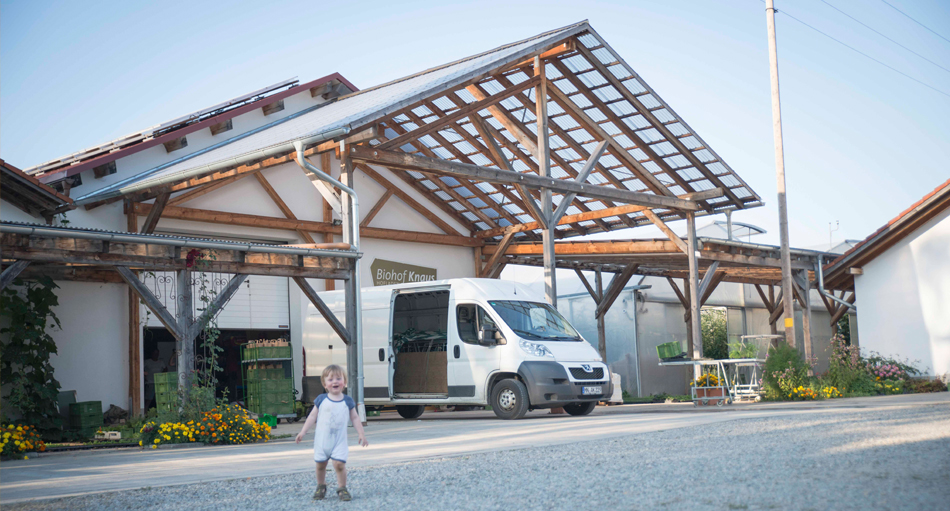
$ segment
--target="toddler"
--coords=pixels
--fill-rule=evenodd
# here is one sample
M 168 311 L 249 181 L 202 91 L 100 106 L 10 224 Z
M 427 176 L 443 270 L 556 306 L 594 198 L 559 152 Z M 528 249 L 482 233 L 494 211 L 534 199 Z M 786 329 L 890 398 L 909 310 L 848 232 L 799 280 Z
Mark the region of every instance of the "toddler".
M 337 493 L 340 500 L 351 501 L 351 496 L 346 487 L 346 464 L 348 455 L 347 434 L 347 418 L 351 421 L 359 435 L 359 444 L 366 448 L 368 444 L 353 399 L 343 394 L 346 384 L 346 375 L 340 366 L 334 364 L 326 367 L 322 374 L 322 382 L 326 391 L 315 399 L 313 408 L 296 439 L 296 443 L 300 443 L 306 433 L 316 424 L 314 440 L 314 459 L 316 463 L 316 475 L 318 486 L 312 497 L 318 501 L 326 497 L 326 470 L 328 462 L 332 460 L 338 483 Z

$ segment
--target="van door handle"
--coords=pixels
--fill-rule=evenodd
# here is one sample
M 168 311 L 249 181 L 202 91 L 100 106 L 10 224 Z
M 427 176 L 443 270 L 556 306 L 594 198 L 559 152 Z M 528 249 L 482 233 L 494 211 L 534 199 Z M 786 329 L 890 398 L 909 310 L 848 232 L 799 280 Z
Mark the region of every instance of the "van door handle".
M 385 360 L 385 350 L 384 348 L 380 348 L 378 353 L 379 361 L 381 362 Z
M 458 359 L 459 357 L 460 359 L 460 349 L 459 345 L 455 345 L 454 348 L 454 358 Z

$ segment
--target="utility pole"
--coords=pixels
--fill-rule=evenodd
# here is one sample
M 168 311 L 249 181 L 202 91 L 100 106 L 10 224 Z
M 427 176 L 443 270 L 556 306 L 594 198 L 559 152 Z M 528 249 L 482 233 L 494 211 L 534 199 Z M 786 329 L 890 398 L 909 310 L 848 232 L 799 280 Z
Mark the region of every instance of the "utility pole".
M 769 48 L 771 95 L 773 122 L 773 133 L 775 153 L 781 251 L 781 265 L 784 313 L 785 317 L 784 326 L 786 341 L 791 346 L 795 346 L 793 296 L 793 288 L 790 257 L 787 210 L 783 144 L 780 99 L 776 41 L 774 16 L 775 12 L 773 0 L 766 0 L 766 8 Z

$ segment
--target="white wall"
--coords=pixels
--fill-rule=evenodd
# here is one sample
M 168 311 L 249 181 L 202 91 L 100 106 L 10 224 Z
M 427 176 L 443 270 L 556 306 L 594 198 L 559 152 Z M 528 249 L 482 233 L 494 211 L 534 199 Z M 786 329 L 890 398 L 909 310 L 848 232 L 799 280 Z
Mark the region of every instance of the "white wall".
M 40 217 L 35 217 L 15 206 L 5 201 L 0 200 L 0 218 L 4 221 L 8 221 L 45 224 L 46 223 L 44 219 Z
M 946 210 L 863 267 L 864 274 L 855 276 L 855 282 L 861 345 L 863 349 L 917 361 L 920 368 L 930 375 L 950 374 L 950 210 Z
M 62 390 L 77 390 L 77 401 L 101 401 L 105 412 L 111 403 L 127 410 L 129 406 L 128 393 L 128 320 L 127 287 L 123 284 L 108 284 L 59 281 L 56 293 L 60 305 L 54 309 L 63 329 L 49 332 L 56 342 L 58 353 L 50 357 L 55 377 L 60 383 Z

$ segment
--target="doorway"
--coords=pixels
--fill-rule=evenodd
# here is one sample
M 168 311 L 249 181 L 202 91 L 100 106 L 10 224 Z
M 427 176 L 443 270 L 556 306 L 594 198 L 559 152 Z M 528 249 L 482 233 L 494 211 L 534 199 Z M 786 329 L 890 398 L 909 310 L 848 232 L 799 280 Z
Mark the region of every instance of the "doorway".
M 392 373 L 392 389 L 395 396 L 404 398 L 425 397 L 448 397 L 447 366 L 447 339 L 450 290 L 431 291 L 403 293 L 397 294 L 394 299 L 391 338 L 391 348 L 394 355 Z

